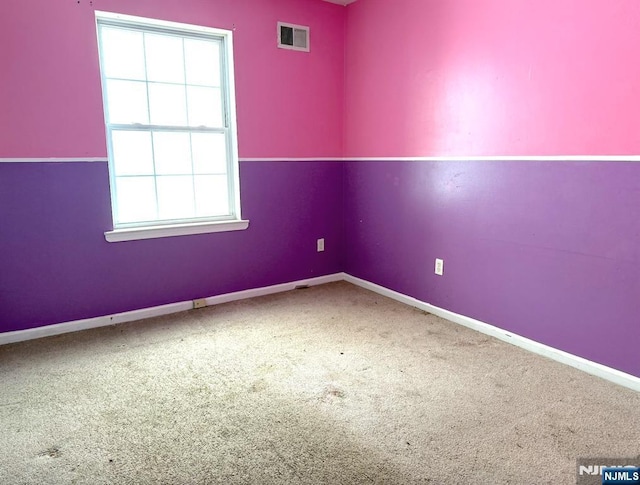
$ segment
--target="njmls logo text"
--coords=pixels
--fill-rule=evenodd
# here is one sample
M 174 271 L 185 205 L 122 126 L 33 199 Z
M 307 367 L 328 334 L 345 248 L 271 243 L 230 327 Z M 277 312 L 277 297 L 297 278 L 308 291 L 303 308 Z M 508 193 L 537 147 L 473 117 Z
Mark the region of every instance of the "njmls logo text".
M 615 467 L 617 468 L 605 468 L 602 473 L 602 485 L 625 484 L 640 484 L 640 468 Z
M 633 466 L 628 466 L 606 465 L 594 465 L 584 466 L 582 464 L 579 468 L 579 475 L 593 475 L 598 476 L 603 475 L 604 469 L 622 469 L 637 470 L 637 467 Z
M 598 485 L 631 484 L 640 485 L 640 456 L 636 457 L 622 458 L 620 457 L 578 458 L 576 472 L 576 485 Z

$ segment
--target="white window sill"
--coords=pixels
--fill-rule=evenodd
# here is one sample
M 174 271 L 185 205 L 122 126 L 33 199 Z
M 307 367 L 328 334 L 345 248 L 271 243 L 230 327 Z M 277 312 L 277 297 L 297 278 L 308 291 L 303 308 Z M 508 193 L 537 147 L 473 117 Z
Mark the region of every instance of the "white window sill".
M 247 229 L 249 224 L 249 220 L 234 220 L 232 221 L 227 221 L 196 223 L 192 223 L 158 226 L 152 226 L 117 229 L 105 232 L 105 237 L 108 242 L 117 242 L 135 240 L 170 237 L 195 234 L 199 234 L 243 230 Z

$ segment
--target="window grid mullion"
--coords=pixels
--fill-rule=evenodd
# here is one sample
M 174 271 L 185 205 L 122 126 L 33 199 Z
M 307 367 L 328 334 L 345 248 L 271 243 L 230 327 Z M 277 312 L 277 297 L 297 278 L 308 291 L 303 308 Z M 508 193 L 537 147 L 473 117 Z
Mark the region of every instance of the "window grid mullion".
M 177 173 L 170 173 L 166 174 L 161 174 L 157 175 L 158 178 L 167 177 L 192 177 L 195 175 L 187 173 L 185 174 Z M 125 174 L 123 175 L 118 175 L 118 178 L 133 178 L 148 177 L 153 175 L 143 174 Z M 208 173 L 196 174 L 198 175 L 219 176 L 223 176 L 227 175 L 226 172 L 206 172 Z
M 200 133 L 218 133 L 222 134 L 227 132 L 227 128 L 223 127 L 217 128 L 197 127 L 162 125 L 147 125 L 138 123 L 132 124 L 110 124 L 109 125 L 113 130 L 128 131 L 158 131 L 169 132 Z
M 202 84 L 182 82 L 166 81 L 149 81 L 154 83 L 172 85 L 176 86 L 180 86 L 185 85 L 189 87 L 197 87 L 210 88 L 221 89 L 221 86 Z M 120 81 L 133 82 L 146 83 L 147 81 L 143 79 L 116 77 L 106 76 L 106 79 L 114 81 Z
M 155 152 L 155 136 L 153 130 L 149 130 L 151 137 L 151 149 L 152 157 L 153 177 L 155 197 L 156 220 L 160 218 L 159 202 L 156 165 Z M 150 106 L 149 85 L 147 65 L 146 32 L 142 32 L 143 36 L 143 46 L 144 68 L 145 83 L 147 100 L 147 108 L 149 123 L 151 126 L 151 113 Z
M 193 211 L 194 217 L 197 213 L 196 195 L 195 178 L 194 164 L 193 155 L 193 151 L 192 134 L 190 131 L 189 136 L 189 142 L 192 179 L 191 177 L 192 187 Z M 189 113 L 188 93 L 187 80 L 186 51 L 185 44 L 185 40 L 183 36 L 182 40 L 184 80 L 185 100 L 185 105 L 187 121 L 187 126 L 190 126 Z

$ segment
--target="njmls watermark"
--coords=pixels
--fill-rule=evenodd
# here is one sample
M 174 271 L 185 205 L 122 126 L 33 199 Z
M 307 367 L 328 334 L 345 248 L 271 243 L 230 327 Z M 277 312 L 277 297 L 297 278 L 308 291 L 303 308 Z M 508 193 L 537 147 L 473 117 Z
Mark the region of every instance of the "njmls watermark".
M 640 485 L 640 456 L 635 457 L 623 458 L 599 457 L 601 458 L 579 458 L 577 461 L 577 485 L 597 485 L 620 484 L 636 484 Z

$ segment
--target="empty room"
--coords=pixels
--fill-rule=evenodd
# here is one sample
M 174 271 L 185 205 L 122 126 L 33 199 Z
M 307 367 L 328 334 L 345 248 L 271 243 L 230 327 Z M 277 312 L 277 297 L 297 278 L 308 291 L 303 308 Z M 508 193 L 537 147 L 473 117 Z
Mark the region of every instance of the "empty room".
M 640 37 L 640 2 L 627 0 L 1 0 L 0 19 L 0 484 L 576 484 L 640 483 Z

